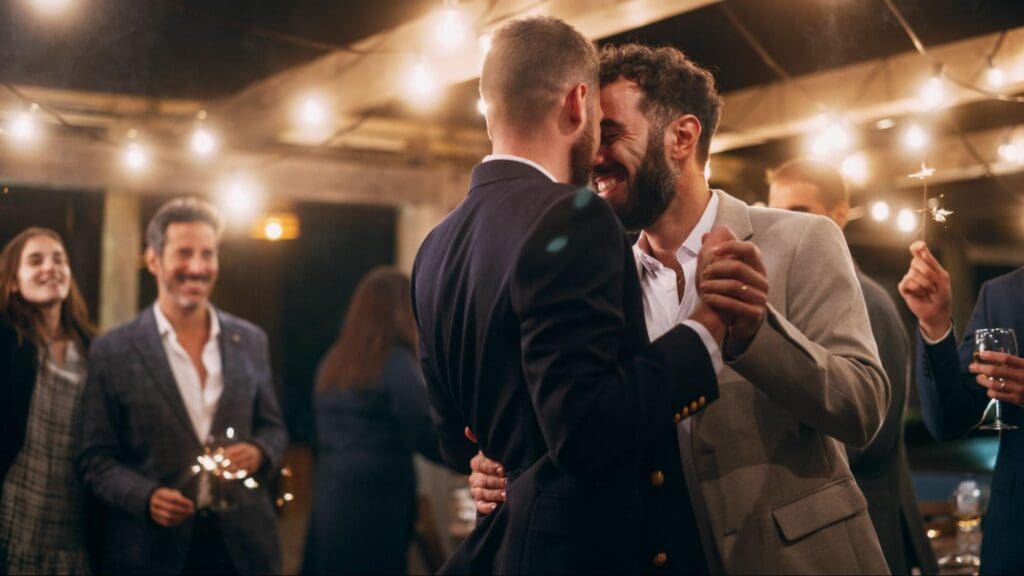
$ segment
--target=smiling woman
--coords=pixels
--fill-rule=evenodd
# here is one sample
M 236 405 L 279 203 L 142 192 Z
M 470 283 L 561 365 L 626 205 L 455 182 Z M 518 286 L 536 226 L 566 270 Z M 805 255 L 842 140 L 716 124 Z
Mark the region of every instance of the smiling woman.
M 75 478 L 72 455 L 77 443 L 79 403 L 85 380 L 85 353 L 94 331 L 88 320 L 86 306 L 73 279 L 62 240 L 56 232 L 43 228 L 29 228 L 14 237 L 0 253 L 0 456 L 0 568 L 5 573 L 88 573 L 90 568 L 87 547 L 85 498 Z

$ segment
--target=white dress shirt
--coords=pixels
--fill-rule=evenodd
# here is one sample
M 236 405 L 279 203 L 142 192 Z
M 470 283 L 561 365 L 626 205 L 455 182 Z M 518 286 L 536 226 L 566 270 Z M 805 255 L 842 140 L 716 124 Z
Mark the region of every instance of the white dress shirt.
M 529 159 L 515 155 L 501 154 L 492 154 L 484 157 L 482 161 L 483 163 L 496 160 L 503 160 L 519 162 L 530 166 L 536 169 L 549 178 L 553 182 L 559 182 L 548 170 L 538 163 Z
M 201 383 L 199 373 L 188 354 L 181 345 L 174 329 L 160 309 L 159 303 L 154 308 L 154 314 L 164 350 L 175 380 L 176 384 L 197 438 L 202 445 L 212 443 L 211 430 L 213 421 L 224 386 L 221 354 L 217 339 L 220 332 L 220 325 L 215 311 L 209 307 L 210 326 L 209 335 L 201 354 L 201 360 L 206 373 L 206 381 Z M 196 509 L 208 507 L 212 501 L 210 478 L 205 474 L 201 474 L 198 480 Z

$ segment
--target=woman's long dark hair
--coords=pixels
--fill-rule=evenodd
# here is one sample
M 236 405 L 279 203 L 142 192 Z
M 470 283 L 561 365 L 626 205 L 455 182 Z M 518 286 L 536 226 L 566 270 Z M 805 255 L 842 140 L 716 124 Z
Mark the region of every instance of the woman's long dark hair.
M 417 330 L 411 306 L 410 281 L 407 275 L 395 268 L 379 267 L 370 271 L 359 283 L 347 312 L 338 338 L 327 353 L 322 363 L 316 385 L 318 391 L 333 389 L 368 389 L 375 385 L 381 373 L 386 358 L 391 349 L 396 346 L 404 347 L 415 353 L 417 345 Z
M 39 309 L 25 300 L 19 292 L 15 291 L 18 271 L 25 246 L 31 239 L 42 236 L 53 239 L 64 248 L 63 240 L 57 232 L 47 228 L 31 227 L 24 230 L 7 243 L 0 254 L 0 316 L 12 325 L 21 341 L 28 341 L 41 349 L 45 344 L 39 329 L 42 319 L 42 315 Z M 60 325 L 61 332 L 85 348 L 97 331 L 89 320 L 87 306 L 78 288 L 73 275 L 69 279 L 69 294 L 61 304 Z

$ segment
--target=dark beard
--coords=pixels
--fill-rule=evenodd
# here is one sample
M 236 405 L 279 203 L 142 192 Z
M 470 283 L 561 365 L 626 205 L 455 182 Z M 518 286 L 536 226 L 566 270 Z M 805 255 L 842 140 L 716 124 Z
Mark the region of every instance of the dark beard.
M 596 154 L 596 145 L 594 140 L 595 124 L 590 122 L 570 150 L 570 184 L 583 187 L 589 186 L 591 182 L 594 158 Z
M 675 196 L 676 177 L 665 159 L 664 147 L 661 137 L 662 132 L 656 130 L 651 133 L 644 159 L 636 175 L 635 183 L 628 192 L 628 200 L 626 206 L 618 213 L 623 226 L 628 231 L 637 232 L 648 227 L 654 223 L 665 213 Z

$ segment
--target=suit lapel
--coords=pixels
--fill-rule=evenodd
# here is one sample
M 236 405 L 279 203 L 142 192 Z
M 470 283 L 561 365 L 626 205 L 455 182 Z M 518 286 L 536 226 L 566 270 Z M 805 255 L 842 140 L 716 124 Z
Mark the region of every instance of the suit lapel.
M 715 220 L 715 225 L 727 225 L 740 240 L 747 240 L 754 234 L 748 211 L 749 207 L 742 201 L 720 190 L 716 190 L 712 192 L 719 196 L 719 205 Z
M 220 435 L 224 433 L 229 426 L 238 429 L 239 424 L 230 420 L 232 409 L 243 395 L 244 378 L 241 348 L 241 336 L 234 324 L 226 321 L 224 316 L 211 306 L 211 311 L 217 314 L 221 329 L 218 340 L 221 355 L 223 386 L 223 390 L 213 420 L 211 428 L 211 434 Z
M 140 318 L 138 327 L 140 332 L 134 340 L 136 346 L 139 350 L 143 363 L 151 375 L 155 386 L 164 397 L 169 407 L 192 438 L 196 438 L 196 432 L 189 417 L 165 352 L 154 314 L 153 309 L 150 308 L 143 312 Z

